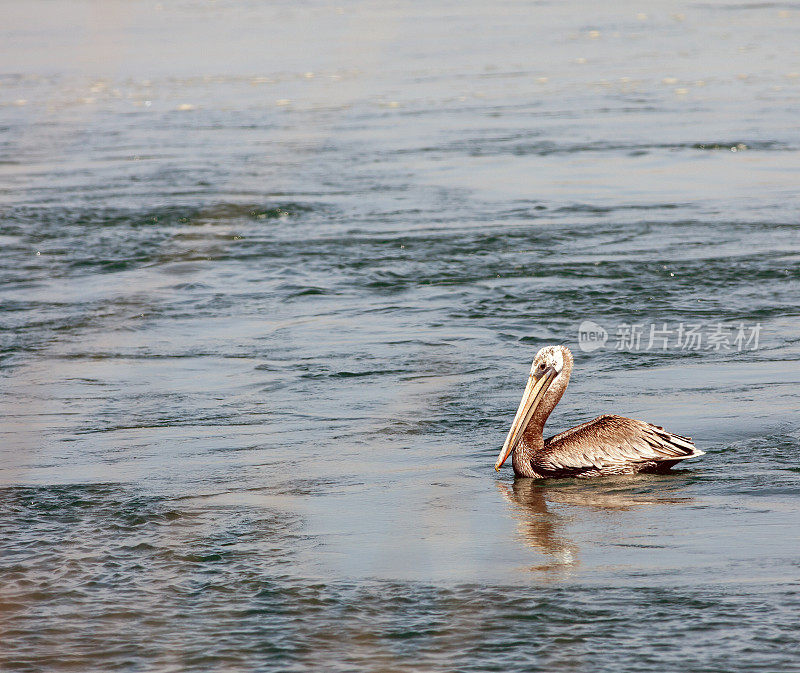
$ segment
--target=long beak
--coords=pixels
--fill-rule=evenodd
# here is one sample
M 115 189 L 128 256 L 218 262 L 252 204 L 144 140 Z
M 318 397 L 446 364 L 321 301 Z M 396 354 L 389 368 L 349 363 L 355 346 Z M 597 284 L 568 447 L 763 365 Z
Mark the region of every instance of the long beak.
M 532 375 L 529 378 L 518 409 L 502 449 L 494 466 L 496 471 L 500 469 L 508 457 L 520 442 L 524 431 L 550 384 L 557 374 L 554 368 L 550 367 L 537 378 Z

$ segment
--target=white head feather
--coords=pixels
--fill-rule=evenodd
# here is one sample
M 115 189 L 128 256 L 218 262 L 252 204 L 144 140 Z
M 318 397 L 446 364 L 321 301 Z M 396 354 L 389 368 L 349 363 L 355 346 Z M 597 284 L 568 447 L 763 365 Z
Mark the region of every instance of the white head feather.
M 548 366 L 552 367 L 560 376 L 565 364 L 565 351 L 569 353 L 565 346 L 546 346 L 539 350 L 534 359 L 531 368 L 531 373 L 533 373 L 540 362 L 544 362 Z

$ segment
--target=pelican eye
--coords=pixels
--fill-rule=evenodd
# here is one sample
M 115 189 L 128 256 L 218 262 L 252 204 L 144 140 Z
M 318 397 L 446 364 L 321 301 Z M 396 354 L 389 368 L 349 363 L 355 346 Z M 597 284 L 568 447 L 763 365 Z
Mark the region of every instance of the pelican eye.
M 544 372 L 546 368 L 546 364 L 543 362 L 539 363 L 539 364 L 536 369 L 537 373 L 542 373 Z

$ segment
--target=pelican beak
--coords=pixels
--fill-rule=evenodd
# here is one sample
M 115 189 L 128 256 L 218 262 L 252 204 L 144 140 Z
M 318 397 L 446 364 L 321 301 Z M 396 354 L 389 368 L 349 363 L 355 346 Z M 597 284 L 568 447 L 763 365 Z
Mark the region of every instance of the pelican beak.
M 526 428 L 549 386 L 558 373 L 553 367 L 549 367 L 538 377 L 533 374 L 530 375 L 518 409 L 502 449 L 494 466 L 497 472 L 519 443 Z

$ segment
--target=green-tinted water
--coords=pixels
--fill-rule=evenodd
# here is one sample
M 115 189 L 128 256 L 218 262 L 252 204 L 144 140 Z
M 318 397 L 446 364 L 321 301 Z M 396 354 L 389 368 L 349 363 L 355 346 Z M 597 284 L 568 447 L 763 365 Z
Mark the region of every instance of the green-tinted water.
M 487 3 L 367 4 L 76 2 L 2 3 L 0 82 L 0 670 L 741 671 L 798 671 L 799 574 L 800 240 L 798 233 L 800 10 L 787 3 Z M 491 470 L 538 347 L 566 343 L 577 356 L 572 384 L 549 424 L 552 433 L 607 411 L 643 419 L 692 437 L 707 454 L 668 476 L 534 483 Z M 677 332 L 680 326 L 761 328 L 758 347 L 648 348 L 650 326 Z M 607 347 L 584 353 L 577 328 L 586 319 L 608 330 Z M 615 348 L 627 324 L 643 326 L 640 348 Z

